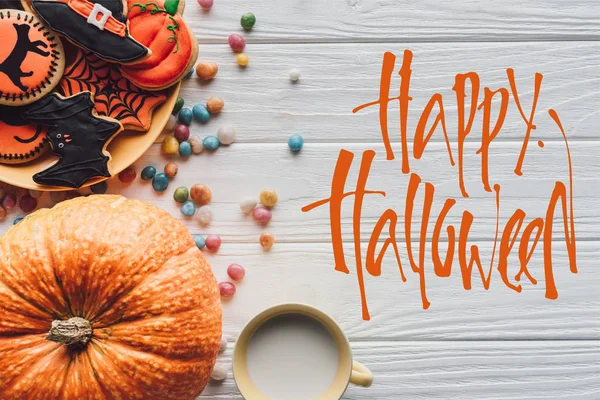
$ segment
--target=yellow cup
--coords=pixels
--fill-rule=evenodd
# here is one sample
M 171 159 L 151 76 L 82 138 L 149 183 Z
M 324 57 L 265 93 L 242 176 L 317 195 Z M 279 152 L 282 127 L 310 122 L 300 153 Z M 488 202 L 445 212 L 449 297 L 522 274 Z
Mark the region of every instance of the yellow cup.
M 297 314 L 309 317 L 321 323 L 329 332 L 337 345 L 338 357 L 337 371 L 331 384 L 324 392 L 315 399 L 306 400 L 337 400 L 342 397 L 349 383 L 366 387 L 371 386 L 373 379 L 373 375 L 367 368 L 353 359 L 350 344 L 341 329 L 331 317 L 319 310 L 304 304 L 291 303 L 278 305 L 268 309 L 255 316 L 243 329 L 236 343 L 233 356 L 233 371 L 235 380 L 239 390 L 243 397 L 248 400 L 283 400 L 281 399 L 270 399 L 263 394 L 252 381 L 247 365 L 247 354 L 248 346 L 255 332 L 264 324 L 271 319 L 282 315 Z

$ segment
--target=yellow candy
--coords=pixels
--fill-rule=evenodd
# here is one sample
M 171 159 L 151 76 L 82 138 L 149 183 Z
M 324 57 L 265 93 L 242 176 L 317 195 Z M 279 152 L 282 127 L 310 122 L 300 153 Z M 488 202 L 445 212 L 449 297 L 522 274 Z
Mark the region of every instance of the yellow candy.
M 274 236 L 272 234 L 268 233 L 265 233 L 261 234 L 260 239 L 259 239 L 261 247 L 266 250 L 270 250 L 274 244 L 275 240 Z
M 246 67 L 249 63 L 249 58 L 247 54 L 243 53 L 239 53 L 236 57 L 237 64 L 243 67 Z
M 169 155 L 178 154 L 179 148 L 179 143 L 175 137 L 171 135 L 167 135 L 164 139 L 162 143 L 162 147 L 161 148 L 163 153 Z
M 275 191 L 271 189 L 263 189 L 260 193 L 260 201 L 264 206 L 269 207 L 274 207 L 278 201 L 278 197 Z

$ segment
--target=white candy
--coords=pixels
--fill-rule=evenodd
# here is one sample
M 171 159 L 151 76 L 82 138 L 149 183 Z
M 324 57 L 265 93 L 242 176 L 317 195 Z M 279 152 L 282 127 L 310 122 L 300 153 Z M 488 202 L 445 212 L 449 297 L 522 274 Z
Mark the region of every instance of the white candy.
M 228 145 L 234 142 L 236 137 L 236 132 L 234 127 L 230 126 L 223 126 L 218 129 L 217 134 L 220 143 L 224 145 Z
M 297 82 L 300 78 L 301 73 L 300 72 L 298 69 L 295 68 L 289 71 L 289 79 L 293 82 Z
M 192 148 L 192 152 L 195 154 L 199 154 L 203 152 L 204 148 L 203 140 L 198 136 L 197 135 L 193 135 L 189 140 L 189 142 Z
M 177 119 L 174 115 L 170 115 L 167 123 L 165 129 L 166 131 L 171 132 L 174 130 L 177 124 Z
M 222 336 L 222 337 L 219 348 L 219 354 L 220 354 L 226 351 L 228 344 L 228 337 L 226 336 Z
M 198 220 L 201 225 L 209 225 L 212 221 L 213 217 L 213 213 L 211 207 L 208 205 L 204 205 L 197 209 L 196 214 L 195 214 Z
M 228 373 L 229 367 L 227 364 L 223 363 L 216 363 L 214 367 L 213 371 L 211 374 L 211 379 L 215 381 L 222 381 L 226 379 Z
M 245 198 L 239 205 L 241 210 L 244 214 L 249 215 L 253 211 L 257 204 L 257 200 L 253 198 Z

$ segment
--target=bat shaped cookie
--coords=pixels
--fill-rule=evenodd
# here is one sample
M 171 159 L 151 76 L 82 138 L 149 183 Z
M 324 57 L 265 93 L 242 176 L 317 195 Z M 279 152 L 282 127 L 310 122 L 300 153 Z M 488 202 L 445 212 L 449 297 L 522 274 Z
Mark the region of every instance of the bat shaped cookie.
M 54 93 L 29 106 L 24 115 L 27 120 L 48 127 L 47 137 L 51 144 L 53 154 L 59 156 L 60 161 L 45 170 L 34 175 L 33 179 L 37 184 L 46 185 L 78 188 L 91 179 L 97 177 L 110 177 L 108 166 L 109 157 L 105 154 L 104 150 L 109 141 L 124 128 L 115 120 L 104 117 L 98 117 L 94 111 L 94 103 L 90 92 L 82 92 L 76 95 L 66 98 Z

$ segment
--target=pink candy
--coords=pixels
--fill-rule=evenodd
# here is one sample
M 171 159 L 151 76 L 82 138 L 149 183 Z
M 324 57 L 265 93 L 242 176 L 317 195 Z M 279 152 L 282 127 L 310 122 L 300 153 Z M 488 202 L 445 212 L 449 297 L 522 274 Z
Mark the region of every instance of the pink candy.
M 188 140 L 190 135 L 190 132 L 189 127 L 183 124 L 180 124 L 175 127 L 174 131 L 174 135 L 175 137 L 180 143 Z
M 37 206 L 37 200 L 33 197 L 28 194 L 28 195 L 23 196 L 20 200 L 19 206 L 23 212 L 28 213 L 32 212 Z
M 7 193 L 9 194 L 6 194 L 2 202 L 2 206 L 7 210 L 12 210 L 10 209 L 16 208 L 15 207 L 17 203 L 17 199 L 16 195 L 12 193 Z
M 245 47 L 246 43 L 244 38 L 238 34 L 231 34 L 228 39 L 228 42 L 231 48 L 234 52 L 239 53 L 243 51 Z
M 241 265 L 237 264 L 232 264 L 228 266 L 227 272 L 230 278 L 235 281 L 241 281 L 245 276 L 245 270 Z
M 270 209 L 267 208 L 262 205 L 258 205 L 253 211 L 252 214 L 254 219 L 258 222 L 262 224 L 266 224 L 270 221 L 272 217 L 272 213 Z
M 236 287 L 233 283 L 229 282 L 222 282 L 218 284 L 219 289 L 221 297 L 229 297 L 233 296 L 236 292 Z
M 222 242 L 220 236 L 212 234 L 211 234 L 206 237 L 205 244 L 206 248 L 211 252 L 217 252 L 220 247 Z
M 212 0 L 197 0 L 198 3 L 203 10 L 208 11 L 212 8 L 214 1 Z

